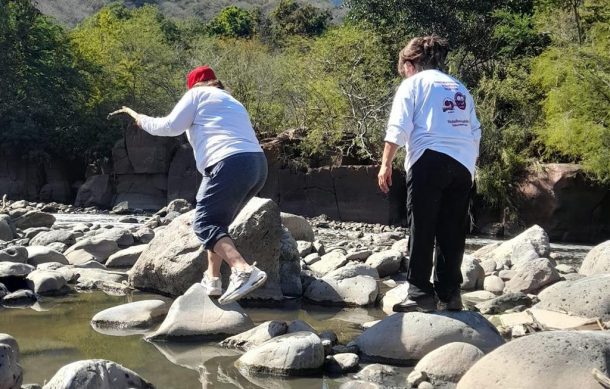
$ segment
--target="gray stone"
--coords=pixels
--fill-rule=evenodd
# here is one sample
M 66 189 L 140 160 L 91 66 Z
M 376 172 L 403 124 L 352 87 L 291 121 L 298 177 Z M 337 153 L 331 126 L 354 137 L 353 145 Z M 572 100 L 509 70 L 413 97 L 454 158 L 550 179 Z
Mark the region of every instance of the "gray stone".
M 24 263 L 27 261 L 28 255 L 27 251 L 25 247 L 17 246 L 13 246 L 0 251 L 0 262 L 5 262 Z
M 308 265 L 311 265 L 321 260 L 321 256 L 317 253 L 312 253 L 303 258 L 304 263 Z
M 91 359 L 74 362 L 64 366 L 54 375 L 48 383 L 43 386 L 43 389 L 115 389 L 119 388 L 142 389 L 152 389 L 155 387 L 143 379 L 136 373 L 112 361 L 97 359 Z
M 484 270 L 475 258 L 469 255 L 464 255 L 461 267 L 461 271 L 463 280 L 461 287 L 461 289 L 465 290 L 469 290 L 482 289 L 484 281 L 485 276 L 485 272 Z
M 372 254 L 366 261 L 365 263 L 378 271 L 379 275 L 381 278 L 395 274 L 399 271 L 401 263 L 403 258 L 401 253 L 397 251 L 393 250 L 384 251 Z
M 338 388 L 341 389 L 380 389 L 381 387 L 377 384 L 370 382 L 355 380 L 351 380 L 346 382 L 345 382 Z
M 75 271 L 79 275 L 78 282 L 80 283 L 101 281 L 106 282 L 122 283 L 122 282 L 127 280 L 127 274 L 122 272 L 114 271 L 109 271 L 104 269 L 94 268 L 84 268 L 80 267 L 71 270 Z
M 391 249 L 400 252 L 403 256 L 407 256 L 409 251 L 408 246 L 409 239 L 401 239 L 397 241 L 391 246 Z
M 311 332 L 317 334 L 316 330 L 308 323 L 302 320 L 298 319 L 292 321 L 287 324 L 287 333 L 306 332 Z
M 479 263 L 481 267 L 482 267 L 484 271 L 486 276 L 492 275 L 495 272 L 501 269 L 502 267 L 503 266 L 498 266 L 497 262 L 493 259 L 488 259 Z
M 93 237 L 83 239 L 74 245 L 67 249 L 64 253 L 70 264 L 82 264 L 92 260 L 103 263 L 113 254 L 120 250 L 116 242 L 113 240 L 100 236 L 100 237 L 95 236 Z
M 14 221 L 16 228 L 24 230 L 28 228 L 39 227 L 45 227 L 50 228 L 55 222 L 55 217 L 51 214 L 35 210 L 33 211 L 29 211 L 23 215 L 15 219 Z
M 16 277 L 25 278 L 28 274 L 34 270 L 33 266 L 22 263 L 10 262 L 0 262 L 0 279 L 6 277 Z
M 0 284 L 0 302 L 7 294 L 8 296 L 9 292 L 5 285 L 1 283 Z
M 325 246 L 324 243 L 318 240 L 316 240 L 313 242 L 314 250 L 321 256 L 323 256 L 326 252 Z
M 305 257 L 313 252 L 313 243 L 308 241 L 296 241 L 297 245 L 298 252 L 300 256 L 301 257 Z
M 286 334 L 288 330 L 288 325 L 282 321 L 274 321 L 265 322 L 256 327 L 237 335 L 228 338 L 219 343 L 223 347 L 240 349 L 246 351 L 250 350 L 277 336 Z
M 17 361 L 18 362 L 19 362 L 20 356 L 20 349 L 18 345 L 17 340 L 12 336 L 8 334 L 2 333 L 0 333 L 0 344 L 4 344 L 10 346 L 15 354 Z
M 482 260 L 493 259 L 499 264 L 516 263 L 525 259 L 519 256 L 528 251 L 533 247 L 538 257 L 548 257 L 550 253 L 550 245 L 548 235 L 540 226 L 534 225 L 513 239 L 503 242 L 497 247 L 483 254 L 475 252 L 474 257 Z
M 433 350 L 439 347 L 452 342 L 462 342 L 472 344 L 486 353 L 505 343 L 494 326 L 478 313 L 463 311 L 458 312 L 446 311 L 432 314 L 426 314 L 417 312 L 409 313 L 398 313 L 385 318 L 378 324 L 364 331 L 356 340 L 363 357 L 370 361 L 397 364 L 411 364 L 420 359 Z
M 475 291 L 462 294 L 462 301 L 467 307 L 474 306 L 479 303 L 493 299 L 497 297 L 497 295 L 487 291 L 481 290 L 479 291 Z
M 253 323 L 236 302 L 224 305 L 220 305 L 209 297 L 200 283 L 195 283 L 184 295 L 179 297 L 173 302 L 165 319 L 157 331 L 148 337 L 149 339 L 194 338 L 210 338 L 235 335 L 253 328 Z
M 610 240 L 609 240 L 594 247 L 586 256 L 579 270 L 579 273 L 585 275 L 589 275 L 605 273 L 610 273 Z
M 35 237 L 41 233 L 51 231 L 51 229 L 46 227 L 39 227 L 35 228 L 29 228 L 23 231 L 22 234 L 23 238 L 30 239 L 30 241 Z
M 428 378 L 425 372 L 418 370 L 414 370 L 408 375 L 407 379 L 407 383 L 413 388 L 418 388 L 420 384 L 425 383 Z
M 527 389 L 550 388 L 561 389 L 584 388 L 600 388 L 599 383 L 593 378 L 592 369 L 596 368 L 608 375 L 610 368 L 608 357 L 610 353 L 610 334 L 603 332 L 576 331 L 568 332 L 553 331 L 532 334 L 512 341 L 490 353 L 478 361 L 463 377 L 459 382 L 457 388 L 462 389 L 482 388 L 493 389 L 516 388 Z
M 135 243 L 142 244 L 147 244 L 151 242 L 155 235 L 155 233 L 151 228 L 147 227 L 141 227 L 133 233 L 133 235 Z
M 308 286 L 305 292 L 304 296 L 310 300 L 333 305 L 362 306 L 370 305 L 375 302 L 379 291 L 377 280 L 378 277 L 375 269 L 363 264 L 351 264 L 342 268 L 329 272 L 326 276 L 313 280 Z
M 572 274 L 577 273 L 577 270 L 572 266 L 565 264 L 559 264 L 554 268 L 561 274 Z
M 27 252 L 28 256 L 27 263 L 33 266 L 38 266 L 44 263 L 57 263 L 65 265 L 69 264 L 68 260 L 64 255 L 57 251 L 47 247 L 39 246 L 27 246 Z
M 476 308 L 483 314 L 499 314 L 519 306 L 532 307 L 532 299 L 528 296 L 521 292 L 516 292 L 514 293 L 508 293 L 500 296 L 488 301 L 482 302 L 476 305 Z
M 516 272 L 514 276 L 505 284 L 504 293 L 518 292 L 529 293 L 533 293 L 538 291 L 542 288 L 560 280 L 560 276 L 549 259 L 543 258 L 539 258 L 520 263 L 513 268 Z
M 132 267 L 137 261 L 142 253 L 147 247 L 147 245 L 137 245 L 124 249 L 113 254 L 109 257 L 105 264 L 107 267 L 112 268 L 112 267 L 123 268 Z
M 102 175 L 93 175 L 87 178 L 84 184 L 80 186 L 75 200 L 74 205 L 78 207 L 83 207 L 96 206 L 106 208 L 111 205 L 114 190 L 111 176 L 106 174 Z
M 351 353 L 342 353 L 331 355 L 326 357 L 325 366 L 325 371 L 336 374 L 343 374 L 351 372 L 357 371 L 359 367 L 359 359 L 358 355 Z
M 62 273 L 56 271 L 42 270 L 33 270 L 26 278 L 26 282 L 28 287 L 37 294 L 43 295 L 48 294 L 56 294 L 62 291 L 62 289 L 66 286 L 67 282 Z
M 324 349 L 321 340 L 316 334 L 309 332 L 297 332 L 276 337 L 247 352 L 238 359 L 235 364 L 238 369 L 246 374 L 259 373 L 287 376 L 302 375 L 306 375 L 314 373 L 320 370 L 324 363 Z
M 199 282 L 207 265 L 205 250 L 191 228 L 195 210 L 176 218 L 164 231 L 159 231 L 128 274 L 130 285 L 136 288 L 156 291 L 176 296 L 183 294 L 194 283 Z M 264 299 L 283 299 L 280 278 L 280 240 L 282 232 L 278 206 L 269 199 L 253 198 L 241 211 L 228 229 L 239 251 L 249 263 L 257 261 L 259 267 L 267 273 L 268 278 L 264 285 L 246 297 Z M 223 269 L 223 282 L 227 283 L 229 274 Z
M 306 219 L 301 216 L 296 215 L 288 213 L 282 212 L 281 215 L 281 223 L 288 229 L 295 240 L 299 240 L 313 242 L 315 238 L 313 230 L 310 224 Z
M 347 259 L 345 253 L 341 250 L 334 250 L 322 256 L 320 260 L 310 265 L 310 269 L 314 272 L 320 275 L 324 275 L 343 266 L 347 263 Z
M 170 202 L 167 207 L 167 211 L 168 213 L 175 212 L 182 214 L 187 212 L 193 209 L 193 207 L 190 203 L 190 202 L 184 199 L 175 199 Z
M 393 306 L 405 300 L 408 294 L 409 284 L 405 282 L 386 292 L 382 299 L 381 303 L 381 307 L 384 312 L 389 315 L 393 313 Z
M 396 367 L 380 364 L 370 364 L 363 368 L 354 378 L 362 381 L 380 385 L 384 387 L 393 387 L 400 388 L 406 386 L 406 376 L 399 371 Z
M 23 379 L 23 371 L 18 362 L 19 360 L 19 351 L 14 349 L 10 344 L 4 343 L 0 343 L 0 388 L 13 389 L 20 389 Z
M 498 274 L 498 275 L 504 282 L 508 281 L 514 277 L 516 273 L 516 271 L 514 270 L 501 270 Z
M 0 220 L 0 241 L 11 241 L 14 237 L 14 233 L 7 220 L 1 219 Z
M 46 246 L 50 244 L 55 242 L 59 242 L 64 244 L 68 246 L 73 246 L 76 242 L 76 237 L 73 232 L 68 230 L 61 229 L 59 230 L 53 230 L 37 234 L 30 242 L 30 246 Z
M 551 286 L 542 291 L 538 296 L 541 301 L 535 306 L 538 308 L 591 318 L 600 318 L 606 321 L 610 320 L 610 277 L 610 273 L 604 273 L 590 276 L 572 281 L 562 281 Z
M 444 345 L 429 353 L 417 363 L 414 370 L 424 373 L 428 379 L 426 380 L 433 384 L 438 385 L 444 385 L 447 383 L 457 383 L 466 372 L 480 359 L 485 355 L 479 348 L 467 343 L 455 342 Z
M 142 300 L 140 301 L 124 304 L 103 310 L 95 315 L 91 321 L 92 326 L 99 328 L 125 329 L 130 328 L 148 328 L 163 319 L 169 310 L 169 304 L 161 300 Z
M 280 260 L 280 278 L 282 293 L 286 296 L 300 297 L 303 293 L 303 289 L 300 274 L 301 270 L 300 261 L 300 257 L 296 241 L 293 238 L 288 230 L 284 226 L 282 229 L 281 245 L 279 262 Z
M 490 276 L 485 277 L 484 282 L 483 289 L 490 292 L 497 294 L 501 294 L 503 291 L 505 286 L 505 282 L 498 276 L 492 275 L 488 275 Z
M 64 253 L 68 248 L 69 247 L 64 244 L 59 242 L 56 242 L 52 243 L 47 246 L 48 248 L 56 251 L 62 253 Z
M 350 261 L 366 261 L 373 253 L 371 250 L 361 249 L 357 250 L 353 250 L 349 252 L 346 256 L 347 260 Z
M 24 289 L 16 291 L 5 296 L 2 300 L 2 304 L 6 306 L 28 306 L 34 304 L 38 299 L 34 292 L 30 290 Z
M 110 229 L 106 229 L 95 231 L 98 232 L 94 235 L 98 238 L 102 239 L 102 238 L 114 241 L 120 248 L 126 248 L 132 246 L 135 242 L 134 238 L 132 234 L 129 230 L 122 228 L 112 228 Z

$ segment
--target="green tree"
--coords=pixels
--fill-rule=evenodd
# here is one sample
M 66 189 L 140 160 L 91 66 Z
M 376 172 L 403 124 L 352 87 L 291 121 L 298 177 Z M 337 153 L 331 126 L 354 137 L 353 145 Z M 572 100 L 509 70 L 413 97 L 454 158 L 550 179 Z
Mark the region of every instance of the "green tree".
M 254 26 L 253 16 L 247 11 L 235 6 L 230 6 L 225 8 L 210 22 L 209 26 L 210 32 L 214 35 L 236 38 L 242 38 L 249 37 L 253 34 Z
M 294 0 L 280 0 L 275 9 L 271 12 L 270 16 L 275 32 L 281 36 L 291 35 L 314 36 L 319 35 L 325 31 L 331 18 L 330 12 L 313 6 L 308 4 L 303 4 L 299 3 Z

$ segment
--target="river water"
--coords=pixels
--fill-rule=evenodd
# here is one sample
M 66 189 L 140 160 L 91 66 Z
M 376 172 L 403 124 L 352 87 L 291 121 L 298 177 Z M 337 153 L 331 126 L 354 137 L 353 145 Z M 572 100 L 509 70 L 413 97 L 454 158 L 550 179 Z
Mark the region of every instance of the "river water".
M 51 378 L 60 367 L 77 360 L 98 358 L 112 360 L 136 372 L 159 388 L 189 389 L 194 388 L 236 388 L 328 389 L 337 388 L 349 378 L 324 376 L 290 379 L 245 377 L 232 366 L 241 353 L 220 348 L 215 342 L 199 343 L 151 343 L 144 341 L 142 333 L 102 334 L 91 327 L 90 320 L 97 313 L 105 309 L 129 302 L 162 297 L 143 293 L 120 297 L 107 295 L 101 292 L 75 294 L 61 297 L 45 297 L 32 308 L 0 308 L 0 333 L 8 333 L 17 339 L 21 352 L 21 364 L 24 369 L 24 383 L 43 383 Z M 268 320 L 290 320 L 301 319 L 312 325 L 317 331 L 334 330 L 343 344 L 354 338 L 361 332 L 360 324 L 382 318 L 386 315 L 379 309 L 321 307 L 293 301 L 274 308 L 244 307 L 256 325 Z M 592 247 L 566 244 L 552 244 L 552 250 L 562 262 L 577 264 Z M 57 215 L 57 225 L 67 225 L 81 222 L 120 225 L 117 215 Z M 468 247 L 472 250 L 494 241 L 489 239 L 469 238 Z M 406 375 L 410 369 L 401 368 Z

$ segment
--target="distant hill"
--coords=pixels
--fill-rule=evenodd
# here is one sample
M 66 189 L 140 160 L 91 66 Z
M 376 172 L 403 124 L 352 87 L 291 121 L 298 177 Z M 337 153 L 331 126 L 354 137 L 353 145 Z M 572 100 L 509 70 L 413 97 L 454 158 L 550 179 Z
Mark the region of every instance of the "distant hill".
M 219 11 L 228 6 L 233 5 L 247 9 L 258 6 L 267 12 L 274 8 L 279 0 L 178 0 L 174 1 L 160 0 L 124 0 L 125 6 L 136 7 L 148 4 L 157 5 L 166 16 L 179 19 L 196 17 L 208 20 L 214 17 Z M 61 23 L 70 27 L 74 26 L 90 15 L 96 12 L 105 5 L 114 1 L 112 0 L 39 0 L 34 2 L 38 9 L 45 14 L 51 16 Z M 341 0 L 307 0 L 301 1 L 321 8 L 331 8 L 335 19 L 341 18 L 344 13 L 340 8 Z

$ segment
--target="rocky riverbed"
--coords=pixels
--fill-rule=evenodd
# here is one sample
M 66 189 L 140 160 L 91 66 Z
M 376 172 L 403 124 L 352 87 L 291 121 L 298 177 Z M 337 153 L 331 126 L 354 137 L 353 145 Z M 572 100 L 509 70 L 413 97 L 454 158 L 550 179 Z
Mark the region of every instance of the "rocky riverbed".
M 407 286 L 403 272 L 407 258 L 406 229 L 385 226 L 330 221 L 323 217 L 310 220 L 281 212 L 273 201 L 255 198 L 244 208 L 231 227 L 232 236 L 248 261 L 256 261 L 269 275 L 266 285 L 241 302 L 222 307 L 206 296 L 198 282 L 206 265 L 205 254 L 191 229 L 192 211 L 189 203 L 178 199 L 154 215 L 105 216 L 95 209 L 79 210 L 55 204 L 5 203 L 0 215 L 0 334 L 0 373 L 0 388 L 20 388 L 25 383 L 36 382 L 46 388 L 161 388 L 220 387 L 303 388 L 307 387 L 354 388 L 400 387 L 405 388 L 602 388 L 610 370 L 610 240 L 595 247 L 551 245 L 545 231 L 536 225 L 511 240 L 500 242 L 471 239 L 463 264 L 463 299 L 468 309 L 461 312 L 392 314 L 391 307 L 405 296 Z

